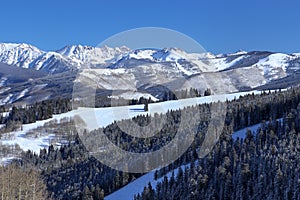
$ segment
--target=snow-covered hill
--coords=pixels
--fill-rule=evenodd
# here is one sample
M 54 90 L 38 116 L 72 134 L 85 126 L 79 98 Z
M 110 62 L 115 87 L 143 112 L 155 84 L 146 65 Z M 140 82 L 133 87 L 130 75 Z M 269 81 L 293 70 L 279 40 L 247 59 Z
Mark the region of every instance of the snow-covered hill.
M 53 115 L 53 118 L 45 120 L 35 122 L 35 123 L 23 125 L 21 130 L 5 134 L 2 135 L 0 142 L 3 145 L 19 145 L 21 149 L 25 151 L 30 150 L 38 154 L 42 148 L 47 148 L 50 144 L 50 140 L 56 136 L 52 134 L 44 134 L 43 136 L 34 138 L 26 136 L 26 133 L 53 120 L 59 121 L 65 118 L 71 118 L 77 115 L 84 116 L 83 120 L 84 120 L 87 129 L 91 131 L 100 127 L 104 127 L 114 122 L 115 121 L 119 121 L 125 119 L 130 119 L 137 116 L 142 114 L 154 116 L 155 113 L 160 114 L 166 113 L 170 110 L 175 110 L 184 108 L 184 107 L 213 102 L 231 100 L 235 99 L 253 92 L 255 94 L 259 94 L 261 91 L 252 91 L 250 92 L 245 92 L 222 95 L 202 97 L 178 100 L 179 101 L 171 101 L 149 104 L 149 111 L 144 113 L 143 109 L 143 105 L 134 105 L 117 107 L 99 108 L 95 108 L 92 110 L 95 115 L 97 122 L 89 121 L 85 117 L 91 114 L 91 108 L 81 108 L 65 113 L 57 115 Z M 11 158 L 11 154 L 9 157 Z

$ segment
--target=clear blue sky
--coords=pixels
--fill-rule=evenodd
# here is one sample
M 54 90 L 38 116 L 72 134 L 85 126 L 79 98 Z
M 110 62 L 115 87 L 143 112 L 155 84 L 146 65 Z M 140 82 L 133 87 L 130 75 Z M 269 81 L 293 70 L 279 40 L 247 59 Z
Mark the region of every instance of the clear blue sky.
M 184 33 L 196 40 L 208 51 L 215 53 L 224 53 L 233 52 L 242 49 L 247 51 L 256 50 L 267 50 L 291 53 L 292 52 L 300 52 L 300 4 L 298 0 L 218 0 L 153 0 L 149 1 L 139 0 L 64 0 L 35 0 L 9 0 L 1 1 L 0 8 L 0 42 L 22 42 L 34 45 L 43 50 L 55 50 L 69 44 L 79 44 L 95 46 L 112 35 L 129 29 L 141 27 L 162 27 L 172 29 Z

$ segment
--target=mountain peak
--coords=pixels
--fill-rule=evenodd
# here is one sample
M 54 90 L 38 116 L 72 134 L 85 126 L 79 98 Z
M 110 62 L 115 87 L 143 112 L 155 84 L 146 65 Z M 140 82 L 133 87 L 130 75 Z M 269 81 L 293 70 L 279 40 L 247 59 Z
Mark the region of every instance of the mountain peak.
M 6 51 L 17 48 L 24 49 L 31 49 L 33 51 L 41 51 L 41 50 L 34 46 L 29 44 L 23 43 L 0 43 L 0 52 Z
M 14 48 L 20 44 L 12 43 L 0 43 L 0 53 L 2 53 L 3 52 L 11 49 Z
M 1 43 L 0 46 L 0 62 L 7 63 L 5 64 L 13 65 L 24 68 L 29 68 L 30 63 L 32 62 L 45 52 L 43 52 L 39 49 L 36 47 L 28 44 L 22 43 L 19 44 L 15 43 Z
M 130 49 L 126 47 L 118 47 L 114 48 L 106 46 L 99 48 L 101 47 L 96 47 L 77 45 L 70 45 L 72 46 L 67 46 L 57 51 L 57 53 L 70 58 L 76 59 L 88 64 L 104 64 L 106 61 L 111 60 L 121 55 L 124 55 L 130 51 Z

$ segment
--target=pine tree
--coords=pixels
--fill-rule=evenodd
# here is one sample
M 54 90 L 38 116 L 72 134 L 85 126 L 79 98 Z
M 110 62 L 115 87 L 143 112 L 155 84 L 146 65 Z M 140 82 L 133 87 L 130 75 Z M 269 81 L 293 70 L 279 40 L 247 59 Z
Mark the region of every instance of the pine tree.
M 146 100 L 144 104 L 144 110 L 146 113 L 149 109 L 149 104 L 148 106 L 149 102 Z

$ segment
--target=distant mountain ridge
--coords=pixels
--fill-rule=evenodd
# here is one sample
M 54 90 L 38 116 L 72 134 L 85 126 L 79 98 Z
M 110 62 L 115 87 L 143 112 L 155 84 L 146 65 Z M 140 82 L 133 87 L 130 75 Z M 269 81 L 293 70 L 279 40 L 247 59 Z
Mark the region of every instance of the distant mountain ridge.
M 59 50 L 46 52 L 28 44 L 0 43 L 0 62 L 10 65 L 14 65 L 19 67 L 40 70 L 50 73 L 59 73 L 71 70 L 76 70 L 88 67 L 115 68 L 127 67 L 119 63 L 130 60 L 147 60 L 150 62 L 160 63 L 169 62 L 177 63 L 178 69 L 189 75 L 201 72 L 213 72 L 243 67 L 257 67 L 262 70 L 264 74 L 272 75 L 271 70 L 274 74 L 280 68 L 285 72 L 290 69 L 298 70 L 298 62 L 300 57 L 300 53 L 288 54 L 259 51 L 250 52 L 240 51 L 230 54 L 223 54 L 215 55 L 208 52 L 202 53 L 189 53 L 177 48 L 153 49 L 146 49 L 132 50 L 125 46 L 113 48 L 105 46 L 100 48 L 96 47 L 77 45 L 68 45 Z M 188 62 L 195 68 L 190 71 L 184 67 L 180 68 L 179 64 L 184 61 Z M 296 61 L 297 64 L 291 64 Z
M 37 76 L 38 73 L 30 78 L 31 71 L 25 70 L 24 73 L 29 73 L 26 80 L 19 75 L 9 76 L 7 72 L 0 74 L 1 89 L 0 94 L 0 100 L 6 99 L 5 103 L 13 103 L 18 101 L 33 102 L 40 99 L 53 98 L 60 95 L 71 96 L 74 81 L 81 82 L 84 78 L 96 83 L 99 89 L 109 91 L 122 90 L 127 98 L 129 93 L 138 96 L 143 95 L 142 93 L 149 93 L 157 99 L 161 93 L 161 86 L 174 90 L 184 89 L 193 87 L 203 91 L 208 87 L 217 92 L 233 92 L 260 88 L 289 87 L 299 83 L 300 71 L 300 53 L 288 54 L 260 51 L 245 52 L 241 50 L 235 53 L 215 55 L 209 52 L 195 53 L 188 53 L 178 48 L 150 49 L 140 49 L 132 50 L 125 46 L 112 48 L 105 46 L 100 48 L 80 45 L 72 45 L 66 46 L 56 51 L 43 51 L 29 44 L 0 43 L 0 63 L 4 63 L 3 67 L 11 67 L 12 75 L 16 67 L 43 72 Z M 43 90 L 38 91 L 47 91 L 46 95 L 37 94 L 34 84 L 43 86 Z M 20 92 L 23 98 L 7 98 L 7 96 L 20 97 Z

